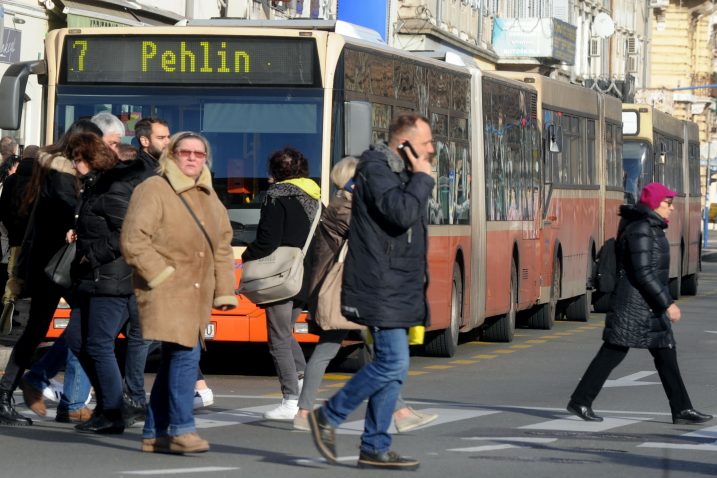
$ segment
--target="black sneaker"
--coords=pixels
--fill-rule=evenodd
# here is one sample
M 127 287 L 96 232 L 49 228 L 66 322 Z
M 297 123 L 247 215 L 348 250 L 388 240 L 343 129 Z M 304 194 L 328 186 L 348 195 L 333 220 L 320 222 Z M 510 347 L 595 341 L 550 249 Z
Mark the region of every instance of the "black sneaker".
M 322 456 L 332 463 L 337 464 L 338 462 L 336 454 L 335 441 L 335 430 L 326 420 L 323 413 L 322 408 L 318 408 L 309 413 L 308 420 L 311 431 L 312 438 L 318 450 Z
M 357 464 L 358 468 L 367 469 L 402 470 L 412 471 L 418 469 L 420 464 L 418 460 L 401 456 L 397 453 L 393 451 L 374 453 L 367 452 L 362 450 Z

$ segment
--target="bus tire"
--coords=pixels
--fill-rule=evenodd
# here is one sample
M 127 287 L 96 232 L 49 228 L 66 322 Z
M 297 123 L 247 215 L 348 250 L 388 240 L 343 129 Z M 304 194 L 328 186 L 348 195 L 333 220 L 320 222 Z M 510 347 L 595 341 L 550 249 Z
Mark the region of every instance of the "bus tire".
M 550 298 L 548 302 L 535 307 L 528 318 L 528 326 L 534 329 L 551 330 L 557 315 L 558 305 L 560 294 L 561 263 L 558 257 L 554 257 L 553 274 L 551 284 Z
M 500 342 L 511 342 L 514 336 L 517 310 L 518 295 L 518 285 L 517 268 L 514 260 L 511 265 L 510 294 L 510 307 L 509 312 L 490 321 L 483 331 L 482 338 L 489 341 Z
M 463 282 L 459 265 L 455 263 L 454 268 L 452 284 L 450 319 L 449 327 L 445 329 L 427 334 L 424 346 L 424 350 L 427 355 L 438 357 L 453 357 L 457 351 L 460 329 L 462 322 L 463 300 Z
M 605 313 L 608 311 L 610 299 L 610 293 L 605 293 L 597 292 L 593 294 L 593 308 L 594 312 L 599 313 Z
M 698 286 L 698 274 L 696 273 L 685 276 L 682 280 L 681 285 L 681 294 L 686 295 L 693 296 L 697 294 Z
M 592 290 L 587 287 L 585 293 L 570 300 L 565 310 L 566 319 L 571 321 L 588 322 L 590 317 L 592 298 Z M 592 259 L 589 264 L 588 273 L 588 280 L 591 275 L 590 267 L 592 263 Z
M 670 294 L 674 300 L 678 300 L 681 295 L 681 280 L 680 276 L 675 278 L 670 278 L 668 287 Z

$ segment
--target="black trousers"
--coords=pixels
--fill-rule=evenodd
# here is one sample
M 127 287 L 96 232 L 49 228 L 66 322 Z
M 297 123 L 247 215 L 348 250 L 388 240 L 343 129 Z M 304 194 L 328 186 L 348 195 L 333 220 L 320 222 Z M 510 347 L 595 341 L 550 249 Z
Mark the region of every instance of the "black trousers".
M 46 335 L 59 300 L 67 292 L 45 277 L 41 276 L 33 279 L 34 286 L 31 295 L 31 301 L 28 319 L 25 329 L 13 348 L 4 374 L 0 380 L 0 391 L 14 391 L 17 387 L 24 372 L 30 366 L 35 351 Z
M 591 363 L 571 396 L 571 400 L 579 405 L 591 406 L 610 374 L 622 361 L 629 351 L 629 347 L 615 345 L 604 343 Z M 686 409 L 693 408 L 685 386 L 682 380 L 677 361 L 676 350 L 673 346 L 672 348 L 652 348 L 648 349 L 653 357 L 656 368 L 669 402 L 672 414 L 676 414 Z

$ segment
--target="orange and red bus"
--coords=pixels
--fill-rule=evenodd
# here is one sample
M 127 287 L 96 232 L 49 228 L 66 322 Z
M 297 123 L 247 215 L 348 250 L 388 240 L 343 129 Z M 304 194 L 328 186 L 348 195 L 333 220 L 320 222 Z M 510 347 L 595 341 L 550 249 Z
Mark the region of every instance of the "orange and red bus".
M 165 118 L 173 131 L 195 130 L 208 137 L 213 149 L 213 184 L 233 223 L 237 280 L 241 272 L 238 257 L 255 235 L 263 194 L 268 186 L 266 159 L 272 151 L 291 143 L 310 159 L 310 176 L 320 184 L 324 203 L 333 193 L 328 176 L 332 165 L 347 154 L 358 155 L 371 143 L 387 139 L 390 118 L 407 111 L 417 111 L 429 118 L 437 144 L 433 172 L 437 184 L 428 208 L 431 327 L 426 337 L 426 351 L 432 355 L 452 356 L 460 333 L 481 327 L 484 339 L 512 341 L 517 316 L 525 314 L 533 327 L 550 328 L 558 315 L 586 321 L 590 312 L 590 266 L 605 236 L 613 233 L 609 210 L 618 186 L 604 181 L 621 168 L 618 129 L 621 119 L 612 101 L 593 91 L 534 75 L 508 76 L 470 66 L 449 64 L 341 33 L 342 22 L 327 21 L 254 22 L 222 19 L 190 21 L 187 26 L 132 28 L 79 28 L 55 30 L 47 35 L 45 59 L 13 65 L 3 79 L 3 93 L 13 105 L 0 112 L 0 126 L 10 129 L 20 123 L 23 83 L 29 74 L 42 74 L 46 81 L 45 141 L 51 143 L 75 120 L 109 110 L 127 124 L 125 143 L 132 140 L 134 122 L 149 115 Z M 209 335 L 216 342 L 264 342 L 267 337 L 263 310 L 240 296 L 238 309 L 226 312 L 213 311 Z M 302 318 L 294 330 L 300 342 L 316 341 Z M 49 334 L 57 334 L 66 323 L 67 314 L 59 311 Z

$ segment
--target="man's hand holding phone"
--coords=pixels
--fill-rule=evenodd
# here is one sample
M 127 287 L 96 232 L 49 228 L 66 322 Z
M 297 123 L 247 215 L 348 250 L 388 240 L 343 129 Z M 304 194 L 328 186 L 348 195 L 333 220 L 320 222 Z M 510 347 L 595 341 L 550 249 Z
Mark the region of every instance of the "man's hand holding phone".
M 421 172 L 426 174 L 431 175 L 432 171 L 432 166 L 427 157 L 420 157 L 412 146 L 410 142 L 407 140 L 398 145 L 398 149 L 400 154 L 406 164 L 407 169 L 415 173 Z

